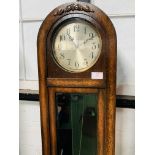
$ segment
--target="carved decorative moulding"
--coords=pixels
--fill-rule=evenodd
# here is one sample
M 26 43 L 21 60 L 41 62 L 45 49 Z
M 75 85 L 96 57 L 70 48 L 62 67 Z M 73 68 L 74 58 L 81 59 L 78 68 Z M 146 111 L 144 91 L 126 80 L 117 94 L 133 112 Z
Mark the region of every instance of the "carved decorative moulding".
M 69 5 L 63 9 L 61 9 L 57 10 L 54 14 L 54 16 L 61 15 L 64 13 L 77 10 L 78 11 L 90 12 L 94 12 L 94 10 L 93 10 L 87 5 L 83 6 L 85 5 L 77 4 L 73 4 L 75 3 Z

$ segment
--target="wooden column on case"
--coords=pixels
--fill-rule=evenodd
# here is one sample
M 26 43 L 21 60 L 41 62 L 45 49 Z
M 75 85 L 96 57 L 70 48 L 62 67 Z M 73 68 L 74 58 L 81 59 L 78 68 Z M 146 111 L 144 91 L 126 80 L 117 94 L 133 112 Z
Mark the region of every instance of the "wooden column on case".
M 87 3 L 77 2 L 79 3 L 68 3 L 60 6 L 50 12 L 43 22 L 39 30 L 37 43 L 38 59 L 39 83 L 40 105 L 41 120 L 42 142 L 42 149 L 43 155 L 56 155 L 57 150 L 56 149 L 56 120 L 55 97 L 55 93 L 59 91 L 72 93 L 77 92 L 98 92 L 98 100 L 97 109 L 98 113 L 97 126 L 97 155 L 115 155 L 115 112 L 116 90 L 116 50 L 117 52 L 116 33 L 114 27 L 111 21 L 107 15 L 101 10 L 95 6 Z M 60 23 L 73 17 L 80 18 L 87 20 L 95 26 L 99 31 L 101 35 L 102 39 L 102 51 L 101 55 L 99 59 L 94 66 L 85 72 L 76 74 L 72 73 L 68 73 L 63 70 L 56 65 L 49 55 L 49 51 L 47 45 L 48 36 L 52 34 L 52 30 L 56 23 Z M 103 72 L 104 78 L 102 79 L 91 79 L 91 73 L 96 71 L 97 72 Z M 54 74 L 53 72 L 58 72 Z

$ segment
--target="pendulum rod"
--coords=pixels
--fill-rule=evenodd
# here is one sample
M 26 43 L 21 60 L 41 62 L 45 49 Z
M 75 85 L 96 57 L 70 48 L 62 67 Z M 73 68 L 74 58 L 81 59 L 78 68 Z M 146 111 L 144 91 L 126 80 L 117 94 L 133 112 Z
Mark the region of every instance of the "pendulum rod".
M 82 135 L 83 123 L 84 109 L 85 105 L 84 107 L 84 101 L 82 104 L 82 113 L 81 124 L 80 135 L 80 139 L 79 143 L 80 141 L 79 154 L 77 155 L 81 155 L 81 151 L 82 143 Z

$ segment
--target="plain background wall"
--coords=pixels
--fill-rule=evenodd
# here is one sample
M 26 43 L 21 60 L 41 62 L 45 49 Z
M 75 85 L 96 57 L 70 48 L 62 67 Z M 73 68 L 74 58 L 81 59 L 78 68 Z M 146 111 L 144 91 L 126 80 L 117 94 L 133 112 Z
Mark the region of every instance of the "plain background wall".
M 135 37 L 134 26 L 135 19 L 134 6 L 134 0 L 92 0 L 92 3 L 99 7 L 108 14 L 114 25 L 117 33 L 117 53 L 117 95 L 125 95 L 134 96 L 135 94 L 134 90 L 135 84 L 134 78 L 135 70 L 135 62 L 134 41 Z M 38 83 L 37 60 L 37 50 L 36 43 L 38 30 L 43 20 L 50 11 L 60 4 L 74 1 L 68 0 L 20 0 L 20 16 L 19 22 L 20 26 L 19 35 L 20 44 L 19 51 L 20 52 L 19 63 L 20 63 L 19 70 L 20 75 L 19 80 L 20 89 L 29 90 L 38 90 Z M 41 155 L 40 119 L 39 102 L 20 101 L 20 155 Z M 116 115 L 116 155 L 134 155 L 135 148 L 134 141 L 134 109 L 129 109 L 117 108 Z

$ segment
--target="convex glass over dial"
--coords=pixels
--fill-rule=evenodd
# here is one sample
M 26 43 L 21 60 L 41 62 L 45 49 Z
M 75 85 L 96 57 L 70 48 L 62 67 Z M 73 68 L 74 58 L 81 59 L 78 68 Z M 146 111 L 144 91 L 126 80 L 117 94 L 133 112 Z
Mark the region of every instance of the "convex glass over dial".
M 62 68 L 67 71 L 72 72 L 82 72 L 88 69 L 94 65 L 98 59 L 100 55 L 102 46 L 102 43 L 100 35 L 96 28 L 90 23 L 85 21 L 81 19 L 73 19 L 61 25 L 61 26 L 57 31 L 55 34 L 53 45 L 53 52 L 52 54 L 55 59 L 57 64 Z

